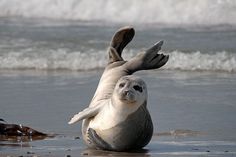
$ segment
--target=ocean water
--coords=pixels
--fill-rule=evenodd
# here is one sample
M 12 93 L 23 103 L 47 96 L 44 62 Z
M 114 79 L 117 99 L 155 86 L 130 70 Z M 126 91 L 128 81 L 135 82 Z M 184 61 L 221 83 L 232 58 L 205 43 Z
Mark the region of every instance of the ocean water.
M 0 45 L 1 49 L 0 56 L 0 69 L 41 70 L 56 70 L 63 69 L 73 71 L 80 71 L 98 69 L 105 67 L 107 60 L 106 50 L 109 45 L 110 40 L 115 31 L 125 24 L 103 25 L 99 23 L 76 22 L 60 21 L 50 22 L 48 26 L 43 24 L 48 22 L 41 19 L 37 20 L 25 19 L 8 19 L 2 18 L 0 21 Z M 136 34 L 134 41 L 128 46 L 124 53 L 125 59 L 129 59 L 136 54 L 146 49 L 155 43 L 160 40 L 164 40 L 165 43 L 162 50 L 165 54 L 170 54 L 170 60 L 164 69 L 177 70 L 188 70 L 192 71 L 199 70 L 215 71 L 236 72 L 236 44 L 235 46 L 236 30 L 223 26 L 222 30 L 219 31 L 217 26 L 213 26 L 209 29 L 205 27 L 195 28 L 161 28 L 157 25 L 147 27 L 135 24 Z
M 13 141 L 0 141 L 0 155 L 25 155 L 29 152 L 43 156 L 64 156 L 68 154 L 74 156 L 82 155 L 99 156 L 208 156 L 236 156 L 236 148 L 236 63 L 236 4 L 235 0 L 214 0 L 196 1 L 192 0 L 174 1 L 151 0 L 147 1 L 123 1 L 103 0 L 96 2 L 89 0 L 60 0 L 33 0 L 29 1 L 13 0 L 0 0 L 0 117 L 11 123 L 23 124 L 47 133 L 57 134 L 56 138 L 49 138 L 42 140 L 25 142 L 20 139 Z M 134 26 L 136 34 L 133 40 L 123 52 L 124 58 L 128 60 L 139 52 L 143 51 L 158 41 L 165 40 L 161 52 L 170 55 L 168 63 L 159 70 L 137 72 L 137 74 L 147 82 L 149 95 L 148 105 L 154 124 L 154 136 L 149 145 L 142 152 L 128 153 L 121 153 L 87 150 L 81 139 L 75 138 L 81 135 L 79 124 L 71 126 L 66 123 L 73 114 L 83 109 L 87 106 L 93 95 L 102 72 L 107 63 L 107 48 L 114 33 L 117 29 L 127 25 Z

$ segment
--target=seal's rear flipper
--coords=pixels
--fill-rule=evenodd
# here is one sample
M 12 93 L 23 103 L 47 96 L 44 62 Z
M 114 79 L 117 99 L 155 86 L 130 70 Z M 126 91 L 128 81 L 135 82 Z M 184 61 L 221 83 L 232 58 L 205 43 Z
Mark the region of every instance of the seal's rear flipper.
M 93 107 L 89 107 L 80 112 L 72 117 L 70 121 L 69 120 L 68 124 L 72 124 L 84 119 L 90 118 L 96 116 L 100 110 L 100 108 L 103 106 L 101 105 L 97 105 Z
M 116 59 L 118 58 L 116 56 L 115 60 L 113 57 L 115 56 L 110 53 L 110 51 L 111 47 L 115 49 L 117 53 L 117 54 L 121 60 L 123 60 L 121 56 L 123 50 L 128 43 L 133 39 L 135 32 L 135 30 L 131 27 L 124 27 L 122 28 L 116 32 L 111 41 L 109 51 L 108 49 L 109 55 L 109 63 L 111 63 L 115 61 L 120 61 Z
M 109 63 L 111 63 L 119 61 L 123 61 L 123 59 L 113 47 L 110 47 L 109 50 Z
M 161 67 L 166 64 L 170 56 L 162 54 L 158 54 L 158 51 L 161 50 L 161 46 L 163 45 L 163 41 L 160 41 L 150 48 L 144 52 L 139 54 L 126 63 L 125 64 L 125 65 L 129 72 L 131 74 L 137 71 L 142 70 L 156 69 Z

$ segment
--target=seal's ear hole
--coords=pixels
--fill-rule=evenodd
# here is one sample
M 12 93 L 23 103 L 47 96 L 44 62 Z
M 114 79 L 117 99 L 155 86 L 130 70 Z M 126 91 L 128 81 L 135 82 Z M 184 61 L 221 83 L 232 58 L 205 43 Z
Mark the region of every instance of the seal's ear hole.
M 125 86 L 125 83 L 120 83 L 119 86 L 121 88 Z
M 143 90 L 141 86 L 135 85 L 133 87 L 135 90 L 140 92 L 141 94 Z

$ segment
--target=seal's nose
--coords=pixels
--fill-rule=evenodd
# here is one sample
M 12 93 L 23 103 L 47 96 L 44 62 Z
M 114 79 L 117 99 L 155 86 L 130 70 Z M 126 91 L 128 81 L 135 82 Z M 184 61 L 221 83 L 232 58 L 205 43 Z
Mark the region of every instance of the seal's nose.
M 128 95 L 129 91 L 130 90 L 125 90 L 124 93 L 124 95 Z
M 126 90 L 122 93 L 124 93 L 124 95 L 129 96 L 133 93 L 132 92 L 131 90 Z

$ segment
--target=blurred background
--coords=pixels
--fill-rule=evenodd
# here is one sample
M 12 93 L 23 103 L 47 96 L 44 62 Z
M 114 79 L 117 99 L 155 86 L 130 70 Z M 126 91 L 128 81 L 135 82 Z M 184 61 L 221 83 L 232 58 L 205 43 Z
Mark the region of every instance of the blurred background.
M 0 0 L 0 69 L 55 69 L 82 70 L 94 69 L 104 67 L 106 63 L 106 57 L 103 55 L 115 30 L 126 25 L 131 25 L 138 31 L 137 35 L 125 54 L 128 58 L 132 56 L 142 49 L 145 49 L 159 40 L 165 40 L 166 44 L 163 48 L 166 52 L 172 54 L 166 69 L 201 70 L 235 72 L 236 68 L 236 56 L 235 52 L 236 48 L 235 40 L 236 18 L 236 1 L 232 0 L 206 0 L 202 1 L 186 0 L 177 1 L 169 0 L 164 1 L 160 0 L 151 0 L 143 1 L 129 0 L 131 1 L 100 0 L 95 2 L 90 0 L 6 0 Z

